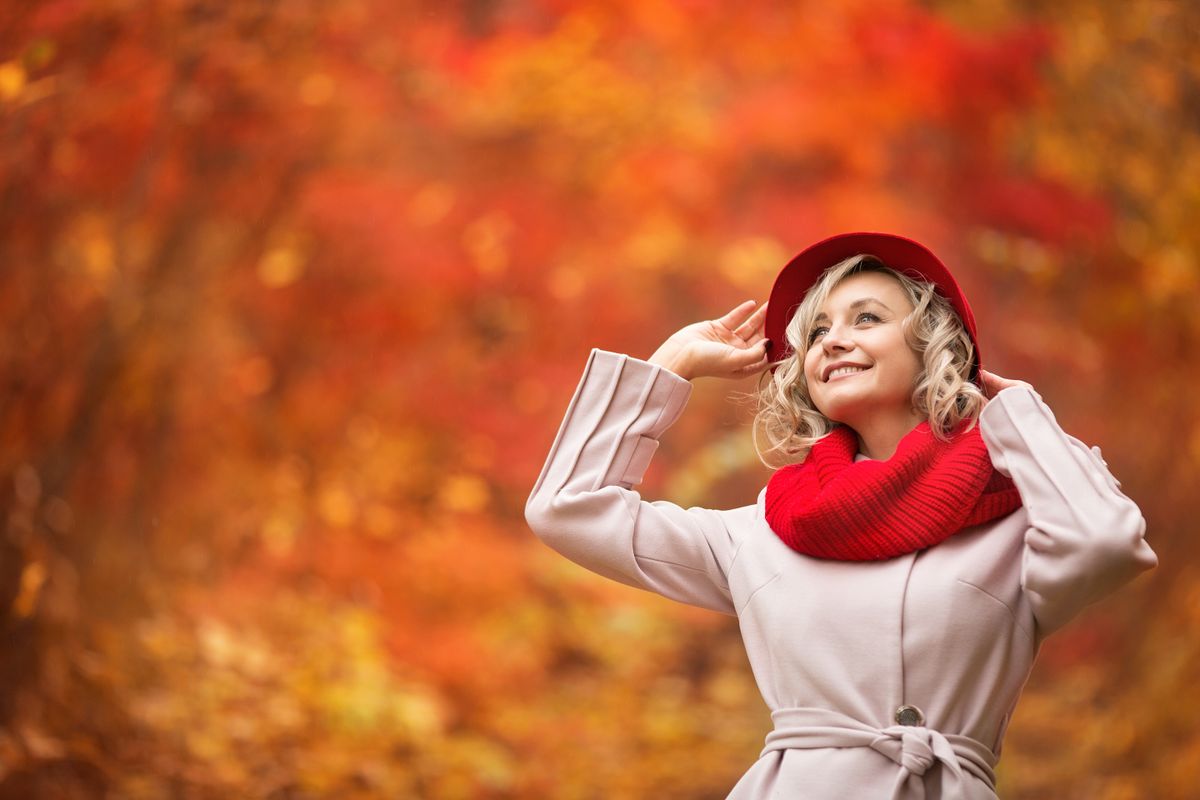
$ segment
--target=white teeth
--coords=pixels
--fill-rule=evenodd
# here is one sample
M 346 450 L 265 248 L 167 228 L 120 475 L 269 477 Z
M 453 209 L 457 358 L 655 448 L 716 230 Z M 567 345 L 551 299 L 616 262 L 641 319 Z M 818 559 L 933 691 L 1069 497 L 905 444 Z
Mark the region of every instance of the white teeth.
M 840 375 L 841 375 L 864 371 L 867 367 L 848 366 L 844 367 L 841 367 L 834 370 L 830 373 L 826 380 L 830 380 Z

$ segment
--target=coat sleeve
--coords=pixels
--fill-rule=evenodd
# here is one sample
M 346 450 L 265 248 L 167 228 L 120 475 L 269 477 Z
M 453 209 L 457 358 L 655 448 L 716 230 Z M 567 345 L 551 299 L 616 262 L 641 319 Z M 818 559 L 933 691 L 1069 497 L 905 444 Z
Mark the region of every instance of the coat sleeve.
M 692 391 L 691 383 L 665 368 L 625 355 L 593 349 L 546 461 L 524 509 L 528 525 L 543 542 L 571 560 L 603 576 L 689 604 L 734 614 L 726 575 L 735 549 L 734 534 L 753 507 L 724 512 L 696 507 L 686 509 L 666 501 L 645 502 L 633 488 L 640 483 L 661 436 L 680 415 Z
M 1061 627 L 1086 605 L 1095 602 L 1157 563 L 1156 555 L 1144 539 L 1146 523 L 1137 505 L 1120 491 L 1120 483 L 1110 474 L 1098 448 L 1091 448 L 1063 431 L 1042 398 L 1028 386 L 1015 386 L 1001 390 L 986 405 L 980 417 L 981 431 L 995 468 L 1015 481 L 1029 520 L 1021 572 L 1022 586 L 1030 601 L 1039 630 L 1043 636 Z

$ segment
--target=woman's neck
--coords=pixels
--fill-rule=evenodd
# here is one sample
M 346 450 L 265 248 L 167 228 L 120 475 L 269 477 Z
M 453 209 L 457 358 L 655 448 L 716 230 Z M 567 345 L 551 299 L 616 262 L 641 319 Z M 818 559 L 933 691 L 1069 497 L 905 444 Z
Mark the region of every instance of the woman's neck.
M 906 415 L 886 418 L 873 417 L 870 423 L 859 426 L 851 425 L 857 436 L 859 445 L 859 451 L 870 459 L 884 461 L 890 459 L 894 454 L 901 440 L 926 418 L 915 411 Z

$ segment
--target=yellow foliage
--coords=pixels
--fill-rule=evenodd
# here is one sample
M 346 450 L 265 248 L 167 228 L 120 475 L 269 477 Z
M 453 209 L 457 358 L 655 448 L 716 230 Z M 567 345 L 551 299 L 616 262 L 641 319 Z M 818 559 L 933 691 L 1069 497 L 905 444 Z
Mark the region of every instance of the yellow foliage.
M 19 97 L 26 84 L 27 79 L 24 67 L 18 62 L 12 61 L 0 64 L 0 100 L 11 101 Z
M 258 263 L 257 271 L 260 279 L 264 285 L 274 288 L 283 287 L 295 282 L 303 274 L 304 264 L 304 258 L 297 248 L 284 246 L 274 248 L 265 253 Z
M 30 616 L 34 611 L 43 586 L 47 577 L 47 571 L 44 564 L 40 561 L 31 561 L 25 565 L 20 577 L 18 594 L 13 603 L 13 611 L 16 616 L 22 618 Z

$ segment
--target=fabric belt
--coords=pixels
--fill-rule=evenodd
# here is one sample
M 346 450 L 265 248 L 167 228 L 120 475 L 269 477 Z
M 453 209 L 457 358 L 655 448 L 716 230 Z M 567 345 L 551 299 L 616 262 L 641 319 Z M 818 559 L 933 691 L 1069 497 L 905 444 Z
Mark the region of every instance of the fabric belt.
M 772 711 L 774 729 L 766 738 L 762 756 L 777 750 L 800 749 L 867 747 L 880 753 L 900 766 L 892 797 L 924 797 L 924 781 L 920 778 L 936 764 L 941 764 L 945 771 L 943 782 L 945 796 L 954 797 L 966 796 L 966 772 L 984 782 L 994 793 L 996 756 L 988 747 L 969 737 L 943 733 L 927 727 L 898 725 L 882 728 L 875 728 L 846 715 L 826 709 L 798 707 Z

